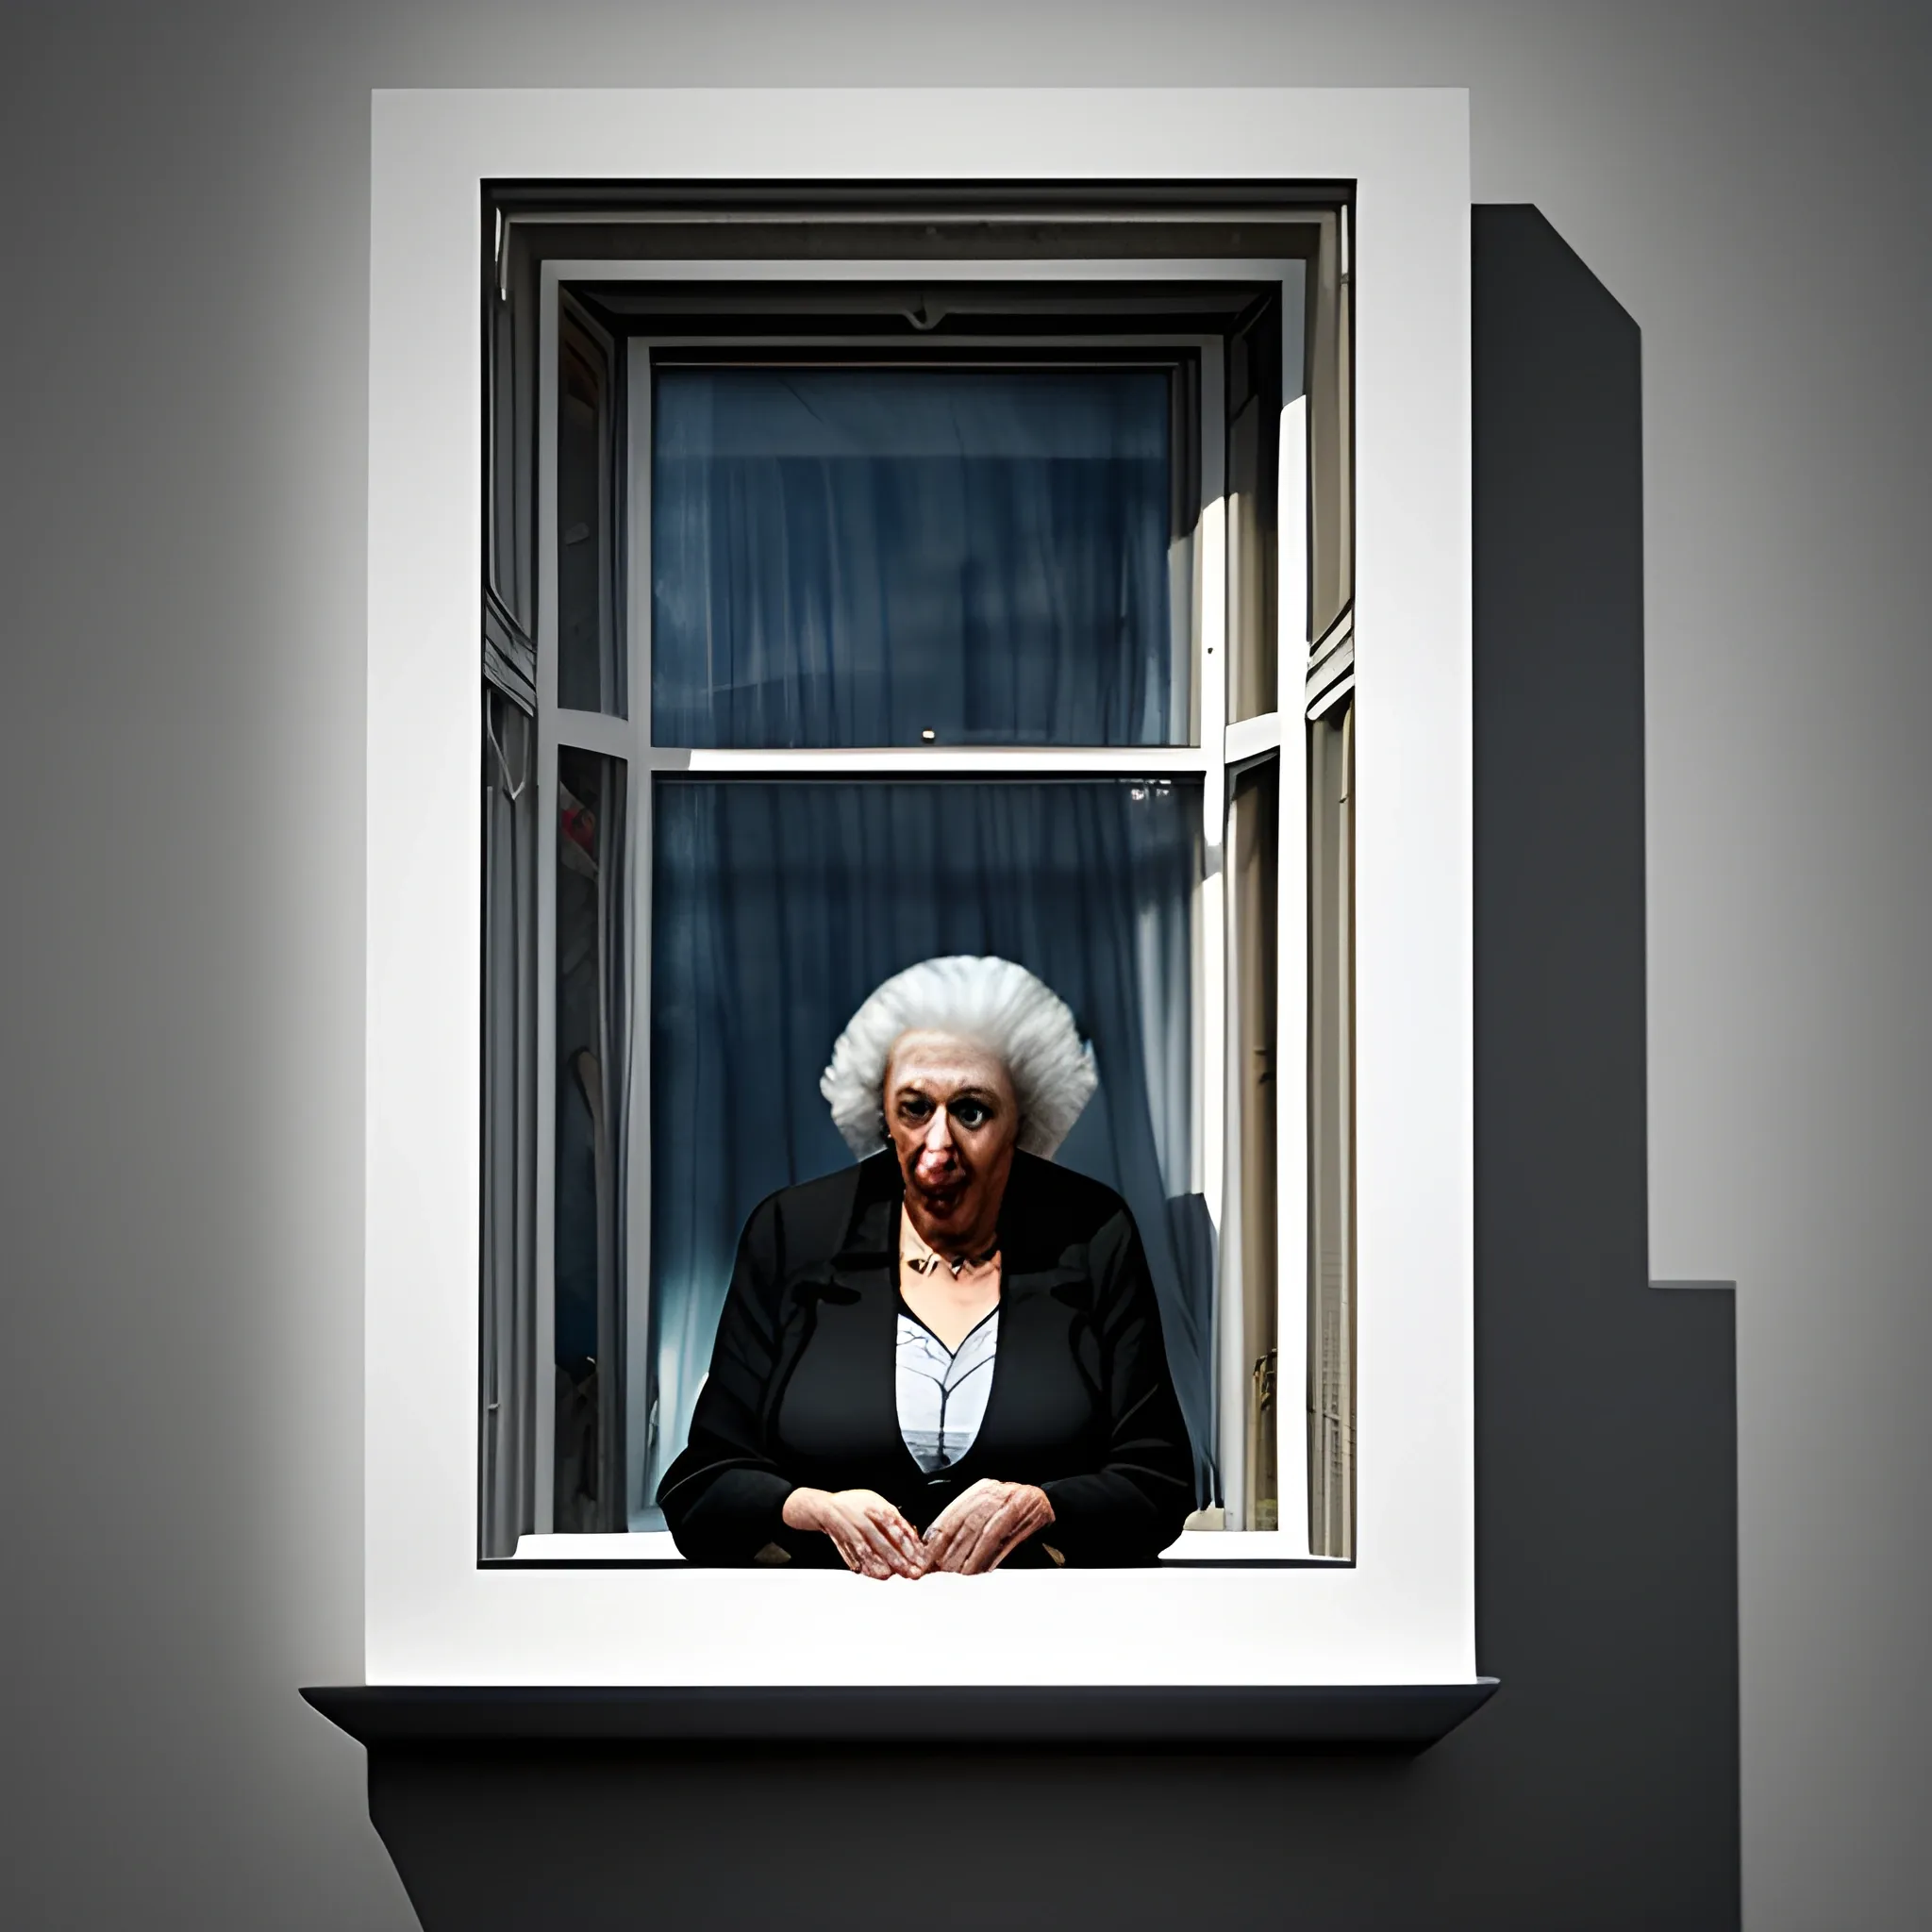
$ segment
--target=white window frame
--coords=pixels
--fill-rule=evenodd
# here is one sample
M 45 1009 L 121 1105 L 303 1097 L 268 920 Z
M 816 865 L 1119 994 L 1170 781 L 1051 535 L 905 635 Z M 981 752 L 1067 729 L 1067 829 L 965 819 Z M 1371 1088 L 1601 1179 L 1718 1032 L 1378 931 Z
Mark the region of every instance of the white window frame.
M 1460 91 L 377 92 L 373 106 L 367 1145 L 367 1676 L 372 1683 L 929 1682 L 941 1654 L 948 1682 L 1465 1682 L 1474 1677 L 1470 783 L 1470 544 L 1467 101 Z M 480 1567 L 476 1559 L 478 835 L 475 817 L 480 349 L 475 316 L 482 182 L 495 178 L 1352 181 L 1357 210 L 1355 605 L 1370 626 L 1357 835 L 1357 1560 L 1342 1567 L 1024 1574 L 879 1590 L 834 1574 Z M 1282 981 L 1295 977 L 1303 935 L 1298 730 L 1282 749 Z M 1266 750 L 1270 722 L 1217 719 L 1205 678 L 1199 748 L 1176 748 L 1183 770 L 1208 777 L 1217 834 L 1224 763 Z M 1041 755 L 1150 773 L 1158 753 L 871 753 L 931 774 L 952 758 L 1012 771 Z M 631 722 L 599 720 L 645 795 L 648 683 L 630 679 Z M 1202 582 L 1224 597 L 1225 540 L 1217 516 L 1204 525 Z M 1284 1271 L 1283 1343 L 1299 1335 L 1300 1257 Z M 689 754 L 683 768 L 758 758 L 772 770 L 823 754 Z M 1282 1174 L 1292 1174 L 1303 1124 L 1292 1106 L 1281 1113 Z M 792 1640 L 772 1645 L 774 1588 Z M 1291 1482 L 1293 1427 L 1283 1430 L 1282 1496 Z M 1279 1202 L 1287 1224 L 1303 1200 L 1298 1175 Z M 1002 261 L 975 272 L 1017 280 L 1023 265 Z M 554 338 L 539 359 L 541 380 L 555 384 Z

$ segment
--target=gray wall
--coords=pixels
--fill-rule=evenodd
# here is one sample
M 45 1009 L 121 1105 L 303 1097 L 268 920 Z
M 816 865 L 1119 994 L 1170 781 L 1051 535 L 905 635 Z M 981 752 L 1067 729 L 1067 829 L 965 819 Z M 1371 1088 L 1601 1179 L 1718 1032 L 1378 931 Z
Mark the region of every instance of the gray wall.
M 508 4 L 227 8 L 187 0 L 167 9 L 13 9 L 0 101 L 9 278 L 0 315 L 7 647 L 4 1144 L 5 1584 L 6 1924 L 408 1926 L 408 1905 L 365 1817 L 361 1753 L 296 1703 L 293 1685 L 359 1675 L 361 644 L 368 88 L 377 84 L 770 82 L 1457 83 L 1473 89 L 1476 197 L 1537 202 L 1643 328 L 1646 391 L 1653 1273 L 1739 1279 L 1744 1897 L 1753 1928 L 1917 1925 L 1932 1916 L 1924 1643 L 1932 1412 L 1915 1387 L 1932 1345 L 1932 786 L 1917 742 L 1932 715 L 1927 256 L 1921 230 L 1932 28 L 1923 8 L 1619 5 L 1069 6 Z

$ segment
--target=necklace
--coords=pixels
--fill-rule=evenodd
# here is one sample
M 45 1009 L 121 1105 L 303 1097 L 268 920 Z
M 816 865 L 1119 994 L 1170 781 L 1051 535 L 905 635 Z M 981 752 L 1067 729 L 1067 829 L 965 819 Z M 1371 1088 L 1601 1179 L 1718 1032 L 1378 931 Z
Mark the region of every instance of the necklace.
M 900 1257 L 903 1264 L 921 1275 L 928 1274 L 942 1265 L 948 1268 L 955 1281 L 970 1267 L 976 1270 L 990 1264 L 999 1254 L 998 1240 L 978 1255 L 943 1256 L 932 1248 L 920 1237 L 908 1213 L 902 1209 L 902 1235 Z

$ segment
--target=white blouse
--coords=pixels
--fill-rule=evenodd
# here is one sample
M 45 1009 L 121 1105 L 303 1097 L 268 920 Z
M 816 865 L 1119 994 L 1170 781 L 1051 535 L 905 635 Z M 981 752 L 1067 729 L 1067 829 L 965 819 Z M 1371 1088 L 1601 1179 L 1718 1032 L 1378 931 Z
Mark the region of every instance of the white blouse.
M 996 1305 L 962 1340 L 958 1349 L 950 1352 L 935 1334 L 902 1306 L 897 1318 L 896 1370 L 897 1412 L 904 1442 L 923 1472 L 931 1474 L 959 1460 L 970 1448 L 981 1425 L 991 1383 L 997 1346 L 999 1310 Z

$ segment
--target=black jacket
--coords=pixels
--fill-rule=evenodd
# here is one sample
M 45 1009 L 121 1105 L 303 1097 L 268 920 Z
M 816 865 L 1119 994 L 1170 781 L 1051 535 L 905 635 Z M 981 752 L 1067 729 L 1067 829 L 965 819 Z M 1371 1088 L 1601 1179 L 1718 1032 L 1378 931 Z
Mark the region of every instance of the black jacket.
M 896 1412 L 895 1347 L 901 1174 L 890 1149 L 835 1174 L 777 1191 L 752 1212 L 744 1230 L 688 1446 L 666 1474 L 658 1497 L 681 1553 L 696 1563 L 749 1564 L 774 1544 L 797 1563 L 838 1564 L 830 1538 L 785 1526 L 781 1507 L 793 1487 L 876 1490 L 923 1530 L 951 1498 L 983 1476 L 1039 1485 L 1051 1500 L 1056 1521 L 1007 1561 L 1047 1563 L 1046 1544 L 1070 1564 L 1148 1563 L 1176 1537 L 1192 1502 L 1192 1461 L 1141 1242 L 1125 1203 L 1101 1183 L 1023 1153 L 1016 1154 L 999 1222 L 1002 1271 L 998 1352 L 985 1418 L 960 1461 L 928 1478 L 905 1447 Z

